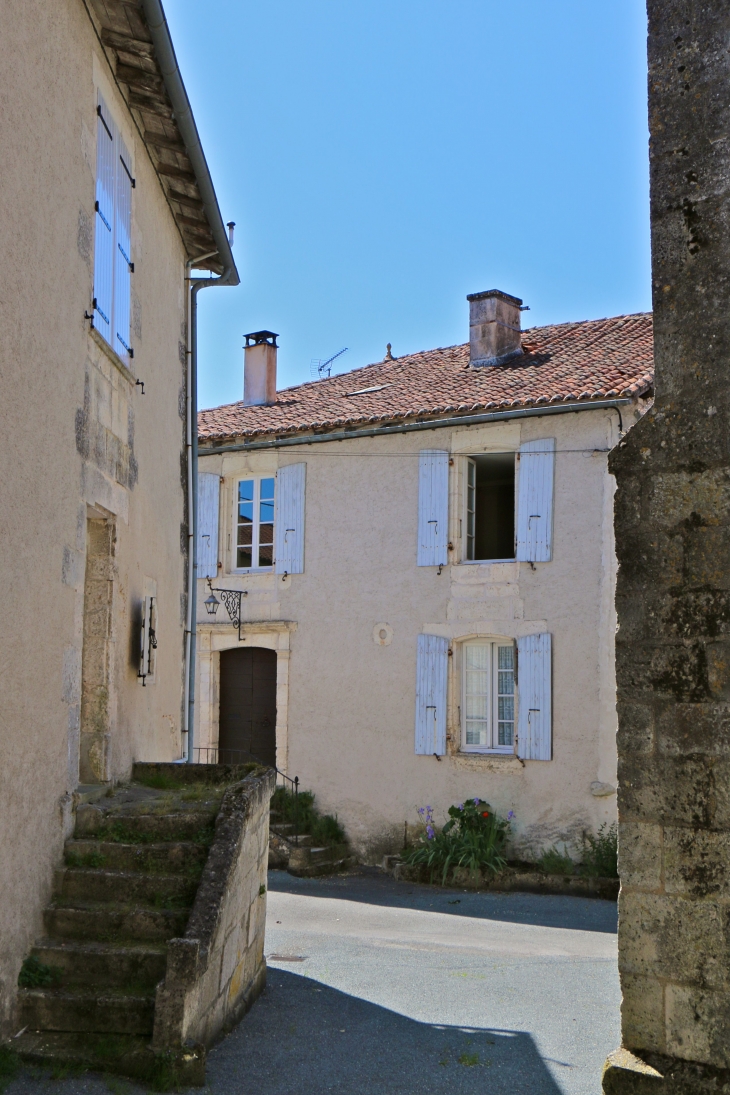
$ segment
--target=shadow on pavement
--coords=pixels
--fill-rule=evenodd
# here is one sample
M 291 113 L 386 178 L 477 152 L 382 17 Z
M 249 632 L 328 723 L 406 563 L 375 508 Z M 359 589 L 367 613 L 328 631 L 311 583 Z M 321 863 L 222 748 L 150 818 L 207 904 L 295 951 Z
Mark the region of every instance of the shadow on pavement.
M 397 907 L 492 920 L 577 930 L 617 933 L 617 906 L 615 902 L 591 898 L 513 893 L 477 893 L 456 889 L 397 881 L 377 868 L 364 867 L 353 873 L 323 878 L 304 879 L 295 877 L 283 871 L 269 871 L 268 886 L 271 891 L 341 899 L 389 907 Z
M 212 1095 L 255 1092 L 259 1095 L 318 1095 L 331 1092 L 343 1095 L 478 1095 L 526 1092 L 536 1095 L 560 1095 L 561 1091 L 538 1052 L 530 1034 L 518 1031 L 462 1029 L 424 1024 L 291 972 L 269 968 L 267 987 L 244 1021 L 208 1056 L 207 1086 Z M 570 1068 L 570 1063 L 554 1062 L 557 1068 Z

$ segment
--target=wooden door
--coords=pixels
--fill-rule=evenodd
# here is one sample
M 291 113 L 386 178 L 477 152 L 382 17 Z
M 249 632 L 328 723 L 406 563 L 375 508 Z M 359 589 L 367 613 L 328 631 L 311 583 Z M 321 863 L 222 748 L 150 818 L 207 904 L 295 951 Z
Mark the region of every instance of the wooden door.
M 232 649 L 220 654 L 219 758 L 220 763 L 237 763 L 252 759 L 274 766 L 276 761 L 276 652 L 268 649 L 252 647 Z

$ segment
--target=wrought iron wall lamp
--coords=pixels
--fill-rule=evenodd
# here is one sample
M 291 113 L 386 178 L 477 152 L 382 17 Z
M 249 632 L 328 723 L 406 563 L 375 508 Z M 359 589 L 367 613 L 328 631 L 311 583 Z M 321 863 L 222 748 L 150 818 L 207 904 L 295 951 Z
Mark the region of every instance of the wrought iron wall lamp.
M 242 597 L 247 596 L 248 591 L 229 590 L 213 587 L 210 577 L 207 580 L 210 592 L 210 596 L 204 602 L 208 615 L 215 616 L 221 602 L 216 598 L 215 593 L 219 592 L 233 626 L 238 628 L 238 637 L 241 642 L 241 607 Z

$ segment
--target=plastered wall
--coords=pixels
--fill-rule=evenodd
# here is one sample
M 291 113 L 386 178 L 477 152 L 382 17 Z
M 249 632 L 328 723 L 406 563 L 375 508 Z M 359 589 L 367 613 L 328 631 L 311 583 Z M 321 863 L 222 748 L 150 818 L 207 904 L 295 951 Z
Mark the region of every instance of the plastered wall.
M 530 854 L 565 837 L 576 845 L 584 828 L 593 829 L 616 818 L 615 684 L 613 655 L 615 562 L 612 534 L 613 479 L 607 472 L 607 451 L 619 439 L 616 411 L 589 411 L 454 430 L 448 429 L 204 458 L 200 467 L 223 475 L 219 542 L 220 582 L 245 591 L 243 643 L 270 646 L 276 629 L 286 629 L 286 688 L 277 713 L 278 766 L 316 793 L 321 808 L 338 815 L 362 857 L 373 860 L 402 846 L 405 827 L 415 831 L 418 807 L 428 803 L 443 820 L 448 807 L 471 794 L 484 798 L 503 814 L 513 809 L 515 844 Z M 440 448 L 450 450 L 450 536 L 456 560 L 463 555 L 460 537 L 465 453 L 517 450 L 523 441 L 556 437 L 553 561 L 546 563 L 455 564 L 443 568 L 416 566 L 419 449 Z M 553 761 L 546 762 L 460 752 L 460 643 L 474 637 L 511 638 L 547 630 L 553 635 Z M 278 464 L 306 461 L 305 569 L 302 575 L 231 574 L 231 527 L 236 477 L 245 473 L 271 474 Z M 447 756 L 438 759 L 413 754 L 417 635 L 423 631 L 451 639 Z M 217 742 L 217 652 L 240 641 L 221 609 L 214 624 L 201 608 L 199 619 L 200 698 L 196 740 L 203 745 Z M 208 596 L 201 582 L 199 604 Z
M 0 874 L 4 895 L 0 908 L 0 1034 L 13 1033 L 13 1006 L 19 963 L 41 929 L 41 914 L 71 821 L 82 741 L 82 669 L 84 642 L 97 625 L 106 631 L 96 647 L 107 660 L 106 740 L 95 778 L 116 779 L 128 774 L 133 759 L 174 759 L 180 752 L 185 557 L 180 532 L 185 518 L 181 460 L 184 422 L 184 255 L 180 237 L 143 144 L 108 67 L 82 0 L 9 0 L 0 7 L 3 182 L 0 198 L 0 246 L 8 275 L 0 299 L 0 464 L 3 480 L 0 496 L 0 609 L 4 638 L 0 675 L 0 720 L 3 760 L 0 769 Z M 92 302 L 95 181 L 96 105 L 99 88 L 123 131 L 134 167 L 132 312 L 133 374 L 111 355 L 83 317 Z M 113 527 L 114 549 L 104 580 L 110 582 L 91 625 L 84 611 L 90 517 Z M 136 675 L 137 617 L 146 582 L 156 584 L 159 612 L 156 682 L 142 689 Z M 138 377 L 145 381 L 145 396 L 134 383 Z

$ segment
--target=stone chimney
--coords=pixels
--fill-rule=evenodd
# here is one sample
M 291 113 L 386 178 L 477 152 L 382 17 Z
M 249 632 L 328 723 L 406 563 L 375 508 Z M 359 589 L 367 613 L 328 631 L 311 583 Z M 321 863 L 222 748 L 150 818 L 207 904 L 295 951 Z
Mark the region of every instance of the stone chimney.
M 491 290 L 466 296 L 470 306 L 470 366 L 475 367 L 497 365 L 522 352 L 520 315 L 522 300 L 498 290 Z
M 273 404 L 276 398 L 277 348 L 276 340 L 279 335 L 266 330 L 243 335 L 246 341 L 244 352 L 244 406 Z

